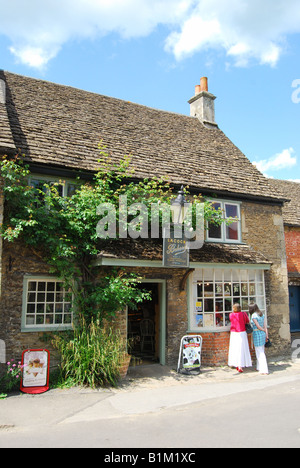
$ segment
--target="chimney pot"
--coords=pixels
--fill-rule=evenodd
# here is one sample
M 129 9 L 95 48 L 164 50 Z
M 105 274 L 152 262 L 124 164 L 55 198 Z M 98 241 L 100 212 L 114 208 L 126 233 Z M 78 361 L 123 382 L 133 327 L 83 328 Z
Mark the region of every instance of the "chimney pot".
M 205 91 L 208 92 L 208 78 L 206 77 L 202 77 L 200 81 L 200 83 L 201 91 Z
M 195 88 L 195 95 L 199 94 L 201 91 L 201 85 L 196 85 Z

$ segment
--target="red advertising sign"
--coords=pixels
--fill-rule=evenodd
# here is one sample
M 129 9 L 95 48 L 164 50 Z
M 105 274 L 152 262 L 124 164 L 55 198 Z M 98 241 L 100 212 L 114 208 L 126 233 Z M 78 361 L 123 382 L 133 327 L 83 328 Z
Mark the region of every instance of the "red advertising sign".
M 31 349 L 23 352 L 22 357 L 22 361 L 23 373 L 20 386 L 20 390 L 24 393 L 34 394 L 38 394 L 43 393 L 49 390 L 49 378 L 50 358 L 50 354 L 48 350 L 40 349 Z

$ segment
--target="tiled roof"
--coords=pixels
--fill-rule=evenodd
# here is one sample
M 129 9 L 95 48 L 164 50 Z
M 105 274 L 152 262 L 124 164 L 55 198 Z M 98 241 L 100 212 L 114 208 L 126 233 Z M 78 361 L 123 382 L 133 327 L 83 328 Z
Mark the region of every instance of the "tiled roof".
M 11 151 L 16 152 L 16 148 L 14 142 L 10 126 L 10 124 L 7 112 L 6 101 L 6 87 L 4 82 L 0 80 L 0 147 L 4 153 L 5 152 L 10 153 Z
M 223 244 L 205 243 L 201 249 L 190 250 L 190 261 L 200 263 L 245 264 L 263 264 L 267 265 L 271 262 L 262 254 L 245 244 Z M 162 261 L 163 257 L 162 244 L 162 240 L 139 240 L 128 239 L 124 240 L 112 240 L 103 242 L 98 258 L 122 259 L 129 260 L 155 260 Z
M 282 180 L 270 179 L 270 182 L 273 186 L 277 192 L 279 197 L 285 198 L 289 200 L 284 205 L 283 209 L 283 213 L 284 223 L 290 225 L 296 226 L 300 226 L 300 183 Z
M 269 182 L 250 162 L 245 156 L 225 135 L 219 128 L 208 129 L 196 118 L 158 110 L 129 102 L 39 80 L 0 71 L 0 78 L 7 83 L 7 104 L 8 122 L 3 107 L 1 111 L 0 146 L 13 143 L 31 162 L 53 166 L 92 171 L 97 170 L 99 157 L 98 144 L 101 139 L 115 162 L 126 154 L 132 153 L 132 164 L 137 178 L 166 176 L 172 184 L 183 184 L 204 192 L 212 191 L 221 194 L 263 198 L 278 201 L 277 193 Z

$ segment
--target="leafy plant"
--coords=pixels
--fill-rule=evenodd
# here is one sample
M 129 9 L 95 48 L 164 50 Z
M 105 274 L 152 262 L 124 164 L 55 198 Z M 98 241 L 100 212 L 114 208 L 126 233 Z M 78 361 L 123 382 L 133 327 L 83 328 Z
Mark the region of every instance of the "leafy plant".
M 0 388 L 1 392 L 6 392 L 8 393 L 12 391 L 16 390 L 20 387 L 20 383 L 23 370 L 22 365 L 21 367 L 21 362 L 17 362 L 16 364 L 13 359 L 9 362 L 7 362 L 6 367 L 7 365 L 6 370 L 0 380 Z M 4 396 L 6 394 L 3 394 L 3 398 Z
M 122 359 L 125 354 L 126 344 L 120 333 L 108 327 L 101 327 L 99 321 L 91 320 L 88 325 L 83 318 L 71 334 L 64 334 L 56 335 L 53 341 L 54 346 L 61 352 L 61 370 L 64 381 L 70 385 L 88 386 L 94 388 L 101 386 L 109 385 L 116 386 L 119 378 Z
M 1 230 L 2 237 L 10 243 L 20 239 L 38 256 L 49 263 L 51 273 L 64 281 L 65 290 L 72 290 L 74 301 L 73 307 L 76 317 L 74 336 L 61 335 L 56 337 L 55 344 L 62 354 L 62 368 L 66 378 L 71 378 L 74 382 L 93 386 L 105 382 L 116 383 L 117 367 L 124 349 L 114 335 L 105 329 L 104 324 L 127 305 L 133 308 L 139 303 L 149 298 L 149 294 L 138 287 L 141 281 L 137 275 L 126 273 L 123 269 L 109 271 L 95 267 L 93 262 L 107 241 L 98 239 L 97 227 L 99 221 L 98 206 L 106 203 L 116 208 L 116 222 L 120 229 L 125 228 L 118 210 L 120 197 L 126 197 L 128 204 L 143 203 L 148 207 L 148 225 L 150 226 L 152 213 L 150 206 L 155 203 L 170 203 L 172 189 L 168 183 L 161 179 L 146 179 L 139 182 L 129 182 L 133 177 L 133 172 L 130 168 L 130 156 L 125 156 L 117 166 L 110 159 L 104 148 L 100 147 L 100 169 L 92 182 L 84 182 L 78 178 L 78 186 L 73 195 L 67 198 L 60 197 L 60 186 L 66 184 L 63 180 L 56 183 L 44 183 L 37 187 L 28 184 L 31 174 L 29 169 L 20 158 L 10 159 L 4 158 L 0 165 L 0 172 L 4 181 L 5 209 L 5 218 Z M 222 223 L 220 214 L 215 211 L 210 202 L 205 202 L 204 219 Z M 194 204 L 204 202 L 200 196 L 194 198 Z M 120 233 L 116 228 L 116 240 Z

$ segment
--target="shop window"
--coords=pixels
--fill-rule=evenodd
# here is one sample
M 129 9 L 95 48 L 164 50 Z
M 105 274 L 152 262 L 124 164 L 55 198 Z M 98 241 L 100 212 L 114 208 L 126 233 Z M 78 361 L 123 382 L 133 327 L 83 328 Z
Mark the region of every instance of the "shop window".
M 72 292 L 65 290 L 61 281 L 54 278 L 26 278 L 24 281 L 24 292 L 22 330 L 44 330 L 64 328 L 72 328 L 73 319 L 72 304 Z
M 239 203 L 220 201 L 211 201 L 212 205 L 216 210 L 221 212 L 224 223 L 219 225 L 212 223 L 208 223 L 207 228 L 207 240 L 213 242 L 236 243 L 241 242 L 241 228 L 240 209 L 240 205 Z M 230 223 L 227 222 L 230 220 Z
M 190 325 L 190 330 L 217 330 L 230 328 L 229 314 L 232 312 L 233 304 L 238 302 L 241 306 L 243 311 L 248 312 L 248 307 L 251 302 L 257 303 L 261 310 L 266 314 L 266 306 L 264 276 L 264 270 L 208 268 L 206 269 L 199 269 L 195 271 L 191 284 Z

